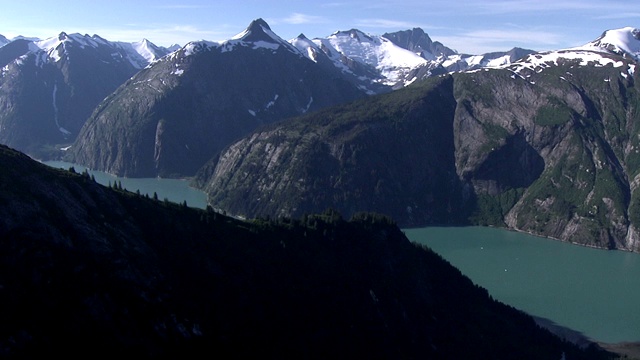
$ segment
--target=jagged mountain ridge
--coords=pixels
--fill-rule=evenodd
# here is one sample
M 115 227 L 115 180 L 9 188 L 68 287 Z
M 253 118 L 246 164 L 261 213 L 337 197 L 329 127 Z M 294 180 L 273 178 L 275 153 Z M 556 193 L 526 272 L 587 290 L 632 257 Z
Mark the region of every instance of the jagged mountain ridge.
M 96 35 L 63 34 L 44 40 L 17 39 L 0 48 L 0 105 L 5 110 L 0 115 L 0 143 L 7 144 L 38 157 L 46 157 L 59 151 L 55 147 L 67 146 L 74 141 L 82 126 L 99 102 L 138 71 L 165 54 L 165 50 L 145 41 L 133 44 L 110 42 Z
M 341 102 L 346 102 L 365 95 L 384 93 L 438 73 L 447 72 L 438 62 L 431 62 L 383 37 L 367 35 L 357 30 L 335 33 L 325 39 L 310 40 L 303 35 L 287 42 L 275 34 L 264 20 L 257 19 L 244 31 L 224 42 L 197 41 L 185 45 L 181 50 L 143 70 L 99 106 L 72 150 L 69 159 L 97 169 L 129 176 L 192 176 L 207 160 L 231 141 L 262 125 Z M 197 85 L 210 90 L 196 92 L 189 108 L 184 109 L 184 101 L 170 104 L 171 93 L 185 91 L 186 87 L 179 84 L 186 78 L 185 71 L 203 71 L 181 65 L 181 61 L 190 62 L 191 57 L 204 57 L 203 53 L 212 58 L 230 58 L 219 65 L 227 68 L 224 75 L 214 75 L 221 70 L 210 69 L 209 84 Z M 302 65 L 284 68 L 277 64 L 270 65 L 262 56 L 279 53 Z M 197 122 L 196 130 L 188 125 L 177 125 L 177 120 L 161 119 L 171 112 L 170 118 L 180 117 L 188 124 Z M 153 83 L 153 96 L 140 91 L 146 81 L 148 86 Z M 281 80 L 267 79 L 263 68 L 279 76 Z M 164 132 L 168 122 L 176 122 L 173 132 Z M 256 79 L 265 78 L 262 84 L 246 77 L 250 71 Z M 228 89 L 238 89 L 234 99 L 229 99 Z M 238 65 L 227 65 L 234 61 L 245 64 L 243 72 Z M 241 80 L 251 89 L 239 89 Z M 217 105 L 202 103 L 206 97 Z M 280 103 L 285 104 L 277 111 L 272 106 Z M 96 134 L 109 134 L 114 132 L 119 134 L 102 137 Z M 241 60 L 242 56 L 251 56 L 253 60 Z M 208 141 L 202 140 L 208 134 L 214 134 Z M 216 76 L 222 76 L 226 79 L 222 82 Z M 348 83 L 357 90 L 349 89 Z M 286 98 L 279 96 L 289 94 Z
M 333 207 L 346 214 L 362 209 L 388 214 L 405 226 L 422 226 L 428 224 L 476 224 L 501 226 L 597 247 L 639 251 L 640 205 L 638 147 L 638 119 L 640 115 L 640 95 L 635 61 L 603 49 L 576 49 L 532 54 L 510 65 L 437 77 L 385 95 L 278 124 L 250 135 L 231 145 L 201 171 L 197 182 L 209 195 L 211 205 L 241 216 L 297 216 L 322 208 Z
M 291 220 L 242 222 L 208 210 L 199 210 L 101 186 L 90 179 L 89 175 L 50 168 L 6 147 L 0 145 L 0 269 L 0 356 L 5 359 L 65 356 L 75 358 L 91 356 L 157 358 L 216 356 L 287 358 L 326 358 L 361 357 L 384 359 L 412 358 L 573 359 L 607 359 L 613 356 L 592 346 L 581 349 L 542 330 L 529 315 L 497 302 L 435 253 L 409 241 L 390 219 L 374 214 L 362 214 L 347 222 L 334 212 L 308 216 L 304 222 Z
M 295 53 L 297 48 L 300 54 L 316 62 L 322 69 L 355 86 L 361 91 L 370 94 L 382 93 L 405 86 L 415 81 L 450 71 L 463 71 L 485 67 L 505 66 L 530 51 L 515 48 L 511 52 L 470 56 L 458 54 L 450 55 L 453 51 L 432 40 L 420 29 L 385 35 L 389 38 L 365 34 L 357 30 L 339 31 L 324 39 L 308 40 L 305 36 L 286 42 L 268 29 L 265 44 L 273 41 Z M 94 109 L 96 102 L 104 96 L 92 96 L 91 101 L 77 101 L 83 109 L 72 115 L 60 112 L 59 100 L 53 101 L 54 92 L 58 98 L 64 93 L 51 84 L 51 80 L 46 82 L 47 92 L 41 89 L 24 91 L 5 101 L 12 110 L 7 114 L 5 137 L 1 140 L 40 157 L 62 155 L 55 148 L 67 147 L 79 131 L 79 127 L 85 120 L 85 114 Z M 73 41 L 86 48 L 91 48 L 85 45 L 105 41 L 96 34 L 92 37 L 76 34 L 68 35 L 63 33 L 58 37 L 69 38 L 63 41 L 57 38 L 31 41 L 31 45 L 38 43 L 47 49 L 41 58 L 54 60 L 63 58 L 58 56 L 58 48 L 63 48 L 66 41 Z M 122 60 L 127 59 L 136 70 L 148 61 L 157 58 L 148 42 L 143 41 L 136 44 L 110 43 L 120 49 Z M 10 59 L 25 50 L 24 46 L 0 47 L 0 59 Z M 26 106 L 18 105 L 21 96 L 26 96 L 25 102 L 43 102 L 48 109 L 30 109 Z M 121 171 L 122 166 L 104 166 L 108 161 L 103 159 L 91 163 L 102 170 Z M 215 43 L 203 41 L 192 43 L 185 47 L 187 53 L 198 47 L 205 49 Z M 28 76 L 8 82 L 4 88 L 20 88 Z M 112 89 L 124 77 L 112 76 L 107 80 Z M 177 176 L 183 172 L 170 170 L 161 172 L 169 176 Z M 49 121 L 44 124 L 32 124 L 35 118 Z M 232 39 L 224 44 L 230 49 L 236 40 Z M 211 154 L 207 152 L 195 154 L 199 159 Z M 410 59 L 417 67 L 407 66 L 405 59 Z M 256 110 L 244 106 L 244 110 L 252 114 Z M 174 73 L 174 69 L 167 68 L 167 77 Z M 37 136 L 29 137 L 24 135 L 33 131 Z M 90 94 L 93 91 L 82 91 L 77 93 Z M 57 44 L 47 48 L 43 44 Z M 265 21 L 259 20 L 262 24 L 269 28 Z M 10 69 L 5 65 L 3 74 Z M 37 98 L 32 95 L 41 92 Z M 87 74 L 85 79 L 94 77 Z M 101 152 L 111 152 L 107 148 Z M 337 69 L 341 74 L 334 74 Z M 237 131 L 230 136 L 237 136 Z M 285 116 L 296 115 L 290 113 Z M 597 50 L 602 48 L 592 47 Z
M 335 104 L 350 101 L 367 95 L 337 70 L 330 61 L 311 61 L 294 46 L 275 35 L 264 21 L 259 19 L 251 23 L 247 29 L 228 41 L 219 43 L 203 41 L 193 42 L 139 72 L 100 104 L 85 125 L 70 153 L 74 161 L 90 167 L 128 176 L 191 176 L 220 149 L 259 126 Z
M 446 58 L 453 55 L 457 54 L 457 52 L 445 46 L 441 43 L 437 41 L 434 42 L 421 28 L 412 28 L 414 29 L 390 33 L 386 33 L 381 36 L 386 38 L 402 48 L 406 49 L 415 53 L 428 60 L 435 60 L 442 57 Z

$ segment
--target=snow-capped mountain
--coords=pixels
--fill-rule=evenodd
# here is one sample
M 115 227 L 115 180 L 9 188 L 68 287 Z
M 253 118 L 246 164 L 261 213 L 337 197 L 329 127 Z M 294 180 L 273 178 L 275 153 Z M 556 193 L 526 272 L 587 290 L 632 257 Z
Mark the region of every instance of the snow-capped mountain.
M 288 42 L 284 40 L 274 33 L 266 22 L 262 19 L 256 19 L 243 31 L 234 36 L 230 39 L 222 42 L 200 41 L 191 42 L 187 44 L 173 55 L 173 57 L 188 56 L 207 51 L 218 50 L 222 52 L 229 52 L 234 50 L 239 47 L 254 49 L 266 49 L 274 52 L 281 48 L 283 48 L 297 55 L 301 55 L 298 50 Z
M 382 37 L 390 40 L 396 45 L 413 52 L 419 55 L 425 59 L 433 61 L 439 59 L 445 58 L 457 54 L 457 52 L 445 46 L 441 43 L 437 41 L 433 41 L 421 28 L 412 28 L 414 29 L 382 34 Z
M 74 46 L 82 48 L 92 48 L 96 49 L 103 48 L 110 48 L 113 52 L 111 57 L 115 60 L 124 59 L 129 62 L 137 69 L 143 68 L 154 61 L 169 53 L 167 49 L 157 46 L 145 39 L 139 42 L 130 43 L 122 42 L 111 42 L 104 39 L 97 35 L 81 35 L 77 33 L 69 34 L 62 32 L 57 37 L 53 37 L 43 40 L 33 42 L 33 51 L 42 50 L 47 54 L 47 58 L 55 62 L 59 61 L 68 46 Z
M 568 63 L 581 67 L 599 67 L 610 66 L 620 69 L 620 75 L 626 78 L 635 74 L 636 64 L 640 59 L 640 30 L 629 27 L 619 29 L 607 30 L 597 39 L 582 46 L 572 48 L 533 53 L 526 56 L 515 62 L 497 67 L 505 67 L 511 69 L 514 74 L 523 78 L 529 78 L 533 72 L 539 73 L 551 68 Z M 568 82 L 566 77 L 562 78 Z
M 317 39 L 311 40 L 301 33 L 298 37 L 288 41 L 294 46 L 306 57 L 316 63 L 337 68 L 345 79 L 370 95 L 390 91 L 392 88 L 384 83 L 386 79 L 372 64 L 357 61 L 349 57 L 333 47 L 333 45 L 326 39 Z
M 302 35 L 289 41 L 310 59 L 317 61 L 322 52 L 340 69 L 346 74 L 353 75 L 360 83 L 360 87 L 366 89 L 371 94 L 401 88 L 413 82 L 427 77 L 455 71 L 463 71 L 486 67 L 496 67 L 509 64 L 534 51 L 516 48 L 506 52 L 500 52 L 478 55 L 460 54 L 438 42 L 433 42 L 421 28 L 415 28 L 410 30 L 388 33 L 381 36 L 368 34 L 356 29 L 336 32 L 325 38 L 308 39 Z
M 349 67 L 349 63 L 353 62 L 374 68 L 380 77 L 373 80 L 387 86 L 396 88 L 405 86 L 416 79 L 409 76 L 415 69 L 429 65 L 429 61 L 411 51 L 401 48 L 388 39 L 381 36 L 366 34 L 356 28 L 348 31 L 338 31 L 323 39 L 314 39 L 313 42 L 329 56 L 343 64 Z
M 166 49 L 158 47 L 145 40 L 135 43 L 110 42 L 96 35 L 69 34 L 62 32 L 57 36 L 42 40 L 16 39 L 0 48 L 0 107 L 7 110 L 0 113 L 0 142 L 36 156 L 45 156 L 44 149 L 72 142 L 96 105 L 110 93 L 141 69 L 168 53 Z
M 631 27 L 624 27 L 624 28 L 609 30 L 605 31 L 599 38 L 581 47 L 581 49 L 599 51 L 604 51 L 620 55 L 629 56 L 636 61 L 640 61 L 640 29 Z
M 482 68 L 493 68 L 500 67 L 511 64 L 517 61 L 527 55 L 534 53 L 534 51 L 520 48 L 514 48 L 506 52 L 496 52 L 478 55 L 460 54 L 454 54 L 447 57 L 440 64 L 445 68 L 447 72 L 476 70 Z
M 354 29 L 336 32 L 324 38 L 308 39 L 302 34 L 288 42 L 275 34 L 264 20 L 256 19 L 242 32 L 223 42 L 195 41 L 175 50 L 156 46 L 146 40 L 135 43 L 111 42 L 97 36 L 61 33 L 57 36 L 45 40 L 15 39 L 0 48 L 0 106 L 11 110 L 0 114 L 0 141 L 23 150 L 47 144 L 68 144 L 76 137 L 85 121 L 104 98 L 98 110 L 132 107 L 143 116 L 156 116 L 146 111 L 170 112 L 173 118 L 176 109 L 166 110 L 171 106 L 184 110 L 182 115 L 204 123 L 215 117 L 235 119 L 236 125 L 223 125 L 229 136 L 239 136 L 247 129 L 369 94 L 378 94 L 398 89 L 430 76 L 486 68 L 541 69 L 555 58 L 589 58 L 595 54 L 605 59 L 614 59 L 622 54 L 637 61 L 640 53 L 639 30 L 632 28 L 609 30 L 598 39 L 580 48 L 533 54 L 531 50 L 515 48 L 507 52 L 473 55 L 460 54 L 433 40 L 419 28 L 377 36 Z M 173 173 L 192 174 L 193 168 L 171 169 L 170 160 L 158 155 L 153 166 L 148 166 L 139 173 Z M 162 135 L 168 133 L 163 124 L 156 149 L 170 149 Z M 119 164 L 109 170 L 136 174 L 138 170 Z M 207 141 L 199 140 L 199 144 L 184 145 L 186 149 L 192 149 Z M 112 93 L 121 84 L 128 90 Z M 190 85 L 194 94 L 184 95 Z M 99 159 L 101 166 L 112 160 Z M 189 159 L 190 150 L 180 158 Z M 634 74 L 631 66 L 625 73 Z M 191 110 L 189 101 L 197 103 Z M 203 125 L 202 132 L 212 130 Z
M 246 29 L 227 41 L 219 42 L 200 41 L 188 43 L 182 48 L 162 58 L 139 72 L 98 105 L 95 111 L 87 121 L 68 153 L 73 161 L 90 167 L 128 176 L 191 176 L 218 152 L 232 141 L 247 134 L 260 126 L 366 96 L 365 92 L 359 89 L 351 82 L 327 59 L 319 58 L 317 62 L 312 61 L 294 46 L 273 33 L 267 23 L 260 19 L 252 22 Z

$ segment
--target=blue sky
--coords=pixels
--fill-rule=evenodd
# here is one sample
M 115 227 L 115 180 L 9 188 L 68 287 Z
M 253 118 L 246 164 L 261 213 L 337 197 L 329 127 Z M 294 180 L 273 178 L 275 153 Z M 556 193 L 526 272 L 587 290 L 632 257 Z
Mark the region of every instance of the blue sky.
M 0 0 L 0 34 L 10 38 L 19 35 L 46 38 L 55 36 L 62 31 L 69 33 L 97 34 L 108 40 L 133 42 L 146 38 L 158 45 L 185 44 L 189 41 L 198 40 L 223 41 L 240 32 L 254 19 L 263 18 L 269 23 L 273 31 L 286 40 L 303 33 L 310 38 L 327 36 L 336 31 L 356 28 L 373 35 L 420 27 L 434 40 L 463 53 L 477 54 L 493 51 L 504 51 L 516 46 L 537 50 L 557 49 L 580 45 L 595 39 L 605 30 L 628 26 L 640 27 L 640 10 L 633 1 L 553 0 L 477 1 L 453 0 L 365 1 L 238 1 L 170 0 L 54 1 L 48 0 L 10 1 Z

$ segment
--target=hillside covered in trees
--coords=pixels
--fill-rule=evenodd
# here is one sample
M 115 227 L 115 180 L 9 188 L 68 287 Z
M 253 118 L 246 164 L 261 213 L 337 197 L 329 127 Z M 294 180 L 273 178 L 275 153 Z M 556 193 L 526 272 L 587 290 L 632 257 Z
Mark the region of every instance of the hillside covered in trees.
M 583 350 L 538 327 L 530 316 L 493 300 L 491 296 L 430 250 L 410 242 L 388 217 L 360 212 L 348 221 L 332 210 L 294 220 L 285 218 L 238 221 L 209 210 L 194 209 L 99 185 L 87 175 L 49 168 L 3 146 L 0 155 L 0 254 L 0 357 L 129 355 L 153 358 L 201 354 L 234 357 L 256 356 L 296 358 L 376 358 L 557 359 L 610 358 L 610 354 L 591 346 Z

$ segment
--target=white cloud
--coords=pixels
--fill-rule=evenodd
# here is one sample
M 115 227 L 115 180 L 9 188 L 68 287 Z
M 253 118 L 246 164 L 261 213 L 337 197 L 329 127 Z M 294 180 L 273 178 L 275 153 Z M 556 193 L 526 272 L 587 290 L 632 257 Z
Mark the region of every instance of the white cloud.
M 369 28 L 381 28 L 404 29 L 408 29 L 418 27 L 417 25 L 409 22 L 385 19 L 357 19 L 354 24 L 356 27 Z
M 324 17 L 310 15 L 299 13 L 292 13 L 289 17 L 274 21 L 277 23 L 282 23 L 298 25 L 299 24 L 321 23 L 325 23 L 327 21 Z

